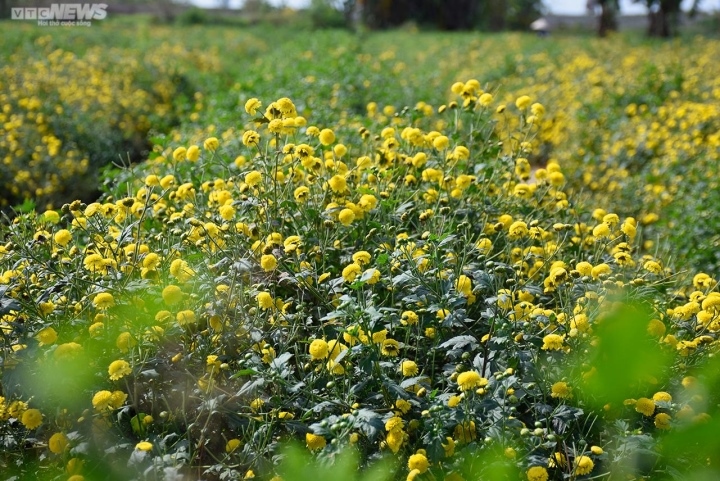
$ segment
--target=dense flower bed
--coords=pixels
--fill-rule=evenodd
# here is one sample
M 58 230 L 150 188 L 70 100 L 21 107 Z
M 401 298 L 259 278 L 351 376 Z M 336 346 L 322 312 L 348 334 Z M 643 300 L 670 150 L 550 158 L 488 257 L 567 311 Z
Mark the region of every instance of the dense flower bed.
M 548 114 L 540 99 L 523 95 L 503 103 L 473 79 L 452 84 L 450 102 L 435 109 L 424 103 L 401 111 L 369 105 L 370 115 L 347 123 L 333 117 L 301 116 L 291 98 L 244 98 L 243 129 L 197 142 L 176 138 L 156 148 L 152 159 L 123 173 L 113 191 L 95 203 L 70 202 L 57 210 L 20 215 L 9 227 L 0 253 L 0 311 L 4 346 L 0 433 L 4 442 L 3 467 L 34 476 L 104 479 L 111 472 L 123 479 L 150 477 L 220 479 L 276 476 L 279 445 L 300 438 L 317 457 L 331 459 L 343 449 L 355 449 L 365 463 L 387 454 L 403 464 L 398 476 L 409 479 L 477 479 L 516 472 L 531 480 L 658 476 L 717 465 L 712 442 L 698 436 L 697 446 L 671 434 L 715 427 L 715 376 L 703 368 L 717 349 L 720 303 L 716 280 L 707 274 L 679 275 L 649 249 L 643 220 L 616 213 L 605 204 L 591 205 L 569 190 L 564 163 L 550 160 L 540 169 L 529 164 Z
M 235 135 L 238 111 L 247 97 L 289 97 L 295 101 L 301 114 L 333 120 L 338 134 L 368 114 L 367 104 L 378 105 L 372 115 L 382 118 L 422 100 L 427 110 L 449 102 L 447 87 L 460 78 L 476 78 L 505 104 L 524 94 L 543 99 L 549 107 L 528 160 L 536 167 L 555 159 L 563 166 L 570 190 L 611 211 L 654 225 L 646 235 L 667 260 L 683 259 L 682 266 L 717 274 L 719 267 L 720 224 L 709 206 L 719 203 L 717 180 L 707 175 L 718 161 L 718 101 L 720 94 L 717 40 L 685 37 L 667 43 L 643 42 L 631 35 L 606 39 L 559 37 L 540 41 L 530 36 L 420 33 L 409 31 L 353 36 L 347 32 L 260 28 L 249 30 L 225 28 L 157 26 L 135 18 L 130 21 L 104 22 L 91 29 L 56 29 L 52 33 L 13 21 L 3 26 L 3 74 L 1 125 L 4 137 L 0 146 L 3 212 L 30 199 L 41 209 L 75 200 L 68 186 L 83 186 L 83 200 L 96 193 L 95 172 L 108 164 L 142 160 L 148 135 L 167 134 L 170 125 L 180 125 L 169 137 L 176 142 Z M 688 226 L 687 218 L 702 219 Z M 113 48 L 102 47 L 112 40 Z
M 202 53 L 161 42 L 143 56 L 134 49 L 92 46 L 81 52 L 58 47 L 52 35 L 30 36 L 26 30 L 15 27 L 6 36 L 15 35 L 26 40 L 27 44 L 13 52 L 2 52 L 6 55 L 0 72 L 0 209 L 7 214 L 10 208 L 28 201 L 40 209 L 55 207 L 75 198 L 92 199 L 98 196 L 98 171 L 111 163 L 122 164 L 139 161 L 148 151 L 147 137 L 151 128 L 166 129 L 177 123 L 177 116 L 187 108 L 187 102 L 178 101 L 194 94 L 185 76 L 191 68 L 211 73 L 216 66 L 211 59 L 203 59 Z

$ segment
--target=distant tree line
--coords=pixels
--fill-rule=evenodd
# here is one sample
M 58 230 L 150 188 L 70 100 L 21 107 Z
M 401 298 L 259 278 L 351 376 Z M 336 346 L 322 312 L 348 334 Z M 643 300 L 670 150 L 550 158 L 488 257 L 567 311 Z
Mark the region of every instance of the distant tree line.
M 633 0 L 633 2 L 643 4 L 647 7 L 649 16 L 648 31 L 649 36 L 669 38 L 676 35 L 678 31 L 682 0 Z M 617 16 L 620 11 L 619 0 L 588 0 L 588 8 L 591 10 L 597 7 L 600 11 L 599 16 L 598 32 L 600 36 L 604 36 L 611 31 L 617 30 Z M 698 11 L 700 0 L 694 0 L 688 15 L 694 16 Z
M 317 10 L 324 8 L 344 12 L 346 24 L 360 23 L 374 29 L 392 28 L 411 22 L 423 27 L 437 28 L 443 30 L 464 30 L 477 29 L 491 31 L 527 29 L 532 22 L 542 16 L 544 9 L 542 0 L 312 0 L 311 7 Z M 648 8 L 648 35 L 659 37 L 672 37 L 678 33 L 682 0 L 632 0 L 644 5 Z M 618 28 L 618 16 L 620 12 L 620 0 L 587 0 L 588 10 L 596 12 L 598 19 L 598 34 L 604 36 Z M 694 0 L 688 15 L 694 15 L 697 11 L 701 0 Z
M 348 22 L 361 22 L 370 28 L 379 29 L 396 27 L 413 22 L 419 26 L 447 30 L 463 30 L 478 29 L 494 31 L 510 29 L 525 29 L 543 13 L 543 0 L 313 0 L 310 8 L 319 8 L 329 6 L 343 11 Z

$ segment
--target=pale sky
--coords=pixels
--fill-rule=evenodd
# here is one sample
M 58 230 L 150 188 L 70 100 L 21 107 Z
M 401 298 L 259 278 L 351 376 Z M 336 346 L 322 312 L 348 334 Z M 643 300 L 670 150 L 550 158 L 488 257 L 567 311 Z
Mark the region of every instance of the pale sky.
M 586 13 L 586 0 L 545 0 L 544 3 L 551 13 L 573 15 L 581 15 Z M 621 0 L 621 11 L 625 14 L 645 14 L 647 9 L 640 4 L 635 3 L 631 0 Z M 310 4 L 310 0 L 269 0 L 269 3 L 276 5 L 285 5 L 290 7 L 299 8 L 305 7 Z M 720 0 L 701 0 L 701 6 L 703 10 L 714 11 L 720 10 Z M 194 4 L 203 7 L 216 7 L 222 3 L 218 0 L 189 0 Z M 244 0 L 230 0 L 230 6 L 234 8 L 239 8 L 244 2 Z M 683 5 L 685 9 L 692 5 L 692 0 L 683 0 Z

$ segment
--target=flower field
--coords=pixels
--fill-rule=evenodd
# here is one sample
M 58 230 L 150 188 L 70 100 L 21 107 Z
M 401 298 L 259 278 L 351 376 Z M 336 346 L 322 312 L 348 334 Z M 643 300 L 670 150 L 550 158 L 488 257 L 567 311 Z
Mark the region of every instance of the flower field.
M 0 331 L 2 338 L 0 401 L 0 472 L 9 479 L 73 480 L 130 479 L 356 479 L 372 479 L 445 480 L 716 479 L 720 472 L 718 332 L 720 328 L 720 238 L 718 166 L 720 148 L 720 42 L 698 37 L 657 44 L 629 36 L 606 39 L 400 32 L 364 34 L 166 27 L 108 22 L 96 28 L 60 31 L 8 26 L 0 82 L 0 179 L 4 211 L 21 204 L 0 228 Z

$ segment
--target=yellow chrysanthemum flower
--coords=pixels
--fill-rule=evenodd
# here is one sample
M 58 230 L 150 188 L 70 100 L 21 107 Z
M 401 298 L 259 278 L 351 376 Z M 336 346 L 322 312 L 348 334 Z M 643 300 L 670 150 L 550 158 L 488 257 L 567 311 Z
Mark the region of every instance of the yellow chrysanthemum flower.
M 408 467 L 411 471 L 416 470 L 421 474 L 425 473 L 428 469 L 430 464 L 425 454 L 417 453 L 410 456 L 408 460 Z
M 549 334 L 544 336 L 542 350 L 562 350 L 564 342 L 564 335 L 553 334 Z
M 246 102 L 244 107 L 246 112 L 251 115 L 256 115 L 258 109 L 262 108 L 262 103 L 256 98 L 251 98 L 246 101 Z
M 37 333 L 36 336 L 41 345 L 50 345 L 54 344 L 57 340 L 58 336 L 56 331 L 51 327 L 46 327 Z
M 418 371 L 418 366 L 414 361 L 410 360 L 406 360 L 401 363 L 400 369 L 404 377 L 409 377 L 417 375 Z
M 336 175 L 329 179 L 328 184 L 333 192 L 341 194 L 344 193 L 347 188 L 347 182 L 344 176 L 340 175 Z
M 149 442 L 145 441 L 143 441 L 136 444 L 135 449 L 147 452 L 152 450 L 153 448 L 153 444 Z
M 322 339 L 316 339 L 311 342 L 309 348 L 309 352 L 313 360 L 324 359 L 328 357 L 329 351 L 328 343 Z
M 515 104 L 518 109 L 523 110 L 530 106 L 531 102 L 531 98 L 526 95 L 524 95 L 517 98 Z
M 120 379 L 133 372 L 128 362 L 124 360 L 116 360 L 109 365 L 108 372 L 110 379 L 115 381 Z
M 95 296 L 93 300 L 93 304 L 96 308 L 101 309 L 106 309 L 113 306 L 115 302 L 113 295 L 110 293 L 105 292 L 101 292 Z
M 37 409 L 26 409 L 22 414 L 20 420 L 24 427 L 30 430 L 33 430 L 39 427 L 42 423 L 43 416 L 41 412 Z
M 342 270 L 342 276 L 346 282 L 353 282 L 362 271 L 362 269 L 360 265 L 356 263 L 351 263 Z
M 334 132 L 330 129 L 322 129 L 319 134 L 319 139 L 322 145 L 327 146 L 331 145 L 335 140 L 335 136 Z
M 457 382 L 460 390 L 464 391 L 468 391 L 474 389 L 478 387 L 483 387 L 488 384 L 488 380 L 480 376 L 480 374 L 476 371 L 466 371 L 459 374 L 457 378 Z
M 542 466 L 534 466 L 529 468 L 526 475 L 528 481 L 547 481 L 549 477 L 549 474 L 546 468 Z
M 231 453 L 235 451 L 241 445 L 241 441 L 238 439 L 234 438 L 227 441 L 225 448 L 226 453 Z
M 555 398 L 564 399 L 570 399 L 573 397 L 572 390 L 569 385 L 565 382 L 560 381 L 553 384 L 551 388 L 551 397 Z
M 642 397 L 637 400 L 635 404 L 635 410 L 640 413 L 646 416 L 652 416 L 655 410 L 655 404 L 653 400 L 646 398 Z
M 53 433 L 48 442 L 48 447 L 51 452 L 55 454 L 59 454 L 63 453 L 69 444 L 68 438 L 61 432 Z
M 326 445 L 326 439 L 322 436 L 316 435 L 312 433 L 306 433 L 306 443 L 308 448 L 312 451 L 323 449 Z
M 277 268 L 278 262 L 275 256 L 271 254 L 265 254 L 267 255 L 262 255 L 261 259 L 260 264 L 262 268 L 265 272 L 270 272 Z
M 590 457 L 582 455 L 575 458 L 575 463 L 574 461 L 575 469 L 575 474 L 580 475 L 585 475 L 590 473 L 594 468 L 594 463 Z
M 252 187 L 253 187 L 259 184 L 262 180 L 262 176 L 261 172 L 257 171 L 252 171 L 245 175 L 245 183 Z
M 169 285 L 163 289 L 162 294 L 163 301 L 169 306 L 173 306 L 178 304 L 183 300 L 184 294 L 180 287 L 173 285 Z
M 274 301 L 271 295 L 267 292 L 261 292 L 257 294 L 256 299 L 260 308 L 264 309 L 269 309 L 274 307 Z

